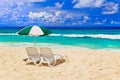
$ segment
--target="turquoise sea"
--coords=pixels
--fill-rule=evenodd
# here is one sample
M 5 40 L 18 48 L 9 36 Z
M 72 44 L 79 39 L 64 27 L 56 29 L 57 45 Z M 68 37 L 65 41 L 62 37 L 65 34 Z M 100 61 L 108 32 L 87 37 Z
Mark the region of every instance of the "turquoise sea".
M 58 28 L 53 29 L 53 28 L 51 29 L 50 27 L 50 29 L 52 33 L 51 35 L 47 36 L 43 36 L 37 37 L 37 46 L 42 46 L 40 45 L 45 46 L 54 46 L 52 47 L 61 46 L 73 46 L 85 48 L 96 49 L 120 49 L 120 29 L 68 29 L 70 28 L 66 29 L 62 28 L 56 29 Z M 22 36 L 15 33 L 21 29 L 22 28 L 0 28 L 0 45 L 4 45 L 4 42 L 6 46 L 32 46 L 34 41 L 34 37 L 30 36 Z

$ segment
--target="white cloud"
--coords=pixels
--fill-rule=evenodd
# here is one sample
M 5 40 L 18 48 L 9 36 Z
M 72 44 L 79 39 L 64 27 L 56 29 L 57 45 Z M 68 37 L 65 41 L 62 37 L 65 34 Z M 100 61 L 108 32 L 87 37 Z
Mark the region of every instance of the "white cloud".
M 110 3 L 106 3 L 105 6 L 104 10 L 103 10 L 102 14 L 113 14 L 117 12 L 119 7 L 119 4 L 112 2 L 108 2 Z
M 25 0 L 23 1 L 30 2 L 45 2 L 47 0 Z
M 16 1 L 14 0 L 0 0 L 0 7 L 4 7 L 13 6 L 15 2 L 16 4 Z
M 0 0 L 0 8 L 3 7 L 16 6 L 14 5 L 19 3 L 20 4 L 32 2 L 45 2 L 47 0 Z
M 120 24 L 120 22 L 118 21 L 113 21 L 113 20 L 109 23 L 114 24 Z
M 0 8 L 14 8 L 19 6 L 23 6 L 21 5 L 27 6 L 28 6 L 28 4 L 30 4 L 25 1 L 21 0 L 0 0 Z M 23 4 L 27 4 L 26 5 L 25 5 Z
M 27 20 L 26 16 L 27 18 L 27 13 L 28 9 L 27 4 L 26 2 L 23 2 L 20 0 L 15 1 L 17 0 L 1 0 L 0 3 L 1 3 L 0 8 L 0 14 L 1 22 L 6 23 L 12 22 L 10 23 L 16 22 L 13 24 L 16 24 L 20 22 L 22 22 L 22 24 L 27 23 L 24 21 L 27 21 L 26 18 Z
M 89 20 L 90 18 L 88 16 L 84 16 L 83 18 L 83 22 L 85 22 Z
M 105 23 L 107 20 L 107 18 L 106 18 L 102 20 L 102 23 Z
M 98 21 L 93 24 L 99 25 L 104 24 L 102 22 Z
M 47 11 L 33 12 L 29 12 L 29 15 L 28 16 L 30 21 L 36 21 L 42 23 L 40 24 L 49 25 L 51 24 L 52 26 L 53 24 L 56 25 L 64 25 L 62 24 L 73 25 L 82 24 L 86 22 L 86 21 L 90 19 L 89 18 L 86 14 L 74 13 L 73 15 L 73 12 L 66 11 L 60 10 L 51 10 L 53 11 L 49 10 Z M 73 24 L 73 23 L 77 23 L 78 24 Z
M 56 17 L 60 15 L 61 12 L 59 11 L 58 10 L 55 14 Z
M 72 3 L 74 4 L 73 8 L 96 8 L 101 7 L 102 11 L 103 9 L 102 14 L 113 14 L 118 12 L 119 4 L 114 2 L 109 2 L 106 0 L 73 0 Z
M 34 12 L 29 12 L 29 13 L 28 17 L 33 19 L 38 18 L 43 18 L 47 19 L 55 17 L 59 15 L 59 12 L 57 12 L 54 14 L 44 11 L 36 13 Z
M 60 4 L 61 3 L 57 2 L 55 4 L 55 8 L 62 8 L 62 7 L 64 4 L 64 2 Z
M 29 13 L 28 17 L 32 19 L 39 19 L 46 20 L 51 22 L 55 22 L 56 19 L 57 21 L 59 14 L 60 16 L 60 11 L 55 12 L 55 13 L 43 11 L 37 13 L 35 12 L 29 12 Z
M 89 24 L 88 20 L 90 20 L 90 17 L 88 15 L 84 15 L 80 17 L 78 18 L 80 19 L 73 20 L 72 23 L 69 24 L 69 23 L 66 25 L 78 25 Z
M 108 18 L 102 19 L 104 20 L 99 20 L 99 18 L 95 18 L 97 19 L 94 21 L 97 21 L 93 23 L 96 25 L 100 25 L 106 23 L 107 19 Z
M 76 4 L 72 7 L 74 8 L 78 8 L 91 7 L 101 7 L 103 4 L 105 0 L 73 0 L 72 3 Z

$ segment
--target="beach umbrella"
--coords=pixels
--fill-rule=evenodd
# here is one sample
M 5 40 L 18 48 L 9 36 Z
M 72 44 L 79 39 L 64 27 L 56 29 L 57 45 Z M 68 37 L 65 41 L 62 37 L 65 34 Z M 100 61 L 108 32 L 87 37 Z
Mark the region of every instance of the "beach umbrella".
M 22 29 L 18 32 L 16 32 L 20 35 L 25 35 L 34 36 L 34 46 L 36 46 L 36 37 L 39 36 L 45 36 L 52 33 L 47 29 L 48 28 L 37 26 L 28 26 Z

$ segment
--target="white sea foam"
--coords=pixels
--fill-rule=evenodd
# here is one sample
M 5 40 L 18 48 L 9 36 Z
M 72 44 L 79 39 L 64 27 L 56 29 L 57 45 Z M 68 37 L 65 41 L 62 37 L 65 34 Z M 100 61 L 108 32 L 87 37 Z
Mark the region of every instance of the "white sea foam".
M 2 36 L 7 35 L 19 35 L 16 33 L 0 33 L 0 36 L 4 35 Z
M 89 34 L 81 35 L 77 34 L 79 35 L 73 34 L 71 35 L 67 34 L 69 35 L 64 35 L 62 36 L 71 37 L 87 37 L 98 38 L 102 38 L 115 39 L 120 39 L 120 35 L 113 35 L 101 34 Z
M 50 34 L 50 36 L 62 36 L 62 34 L 56 34 L 52 33 L 54 34 Z
M 115 35 L 109 34 L 51 34 L 48 36 L 54 36 L 58 37 L 56 36 L 69 37 L 75 37 L 73 38 L 78 37 L 79 39 L 79 37 L 83 38 L 81 37 L 86 37 L 97 38 L 101 38 L 114 39 L 120 39 L 120 34 L 118 35 L 117 33 L 116 35 L 114 34 Z M 5 36 L 3 35 L 7 36 L 8 34 L 8 36 L 13 35 L 19 35 L 16 33 L 0 33 L 0 36 Z
M 64 35 L 60 34 L 54 34 L 49 36 L 57 36 L 70 37 L 86 37 L 97 38 L 101 38 L 114 39 L 120 39 L 120 35 L 116 35 L 104 34 L 62 34 Z
M 0 42 L 0 46 L 13 47 L 23 47 L 34 46 L 34 44 L 30 42 Z M 38 48 L 43 46 L 46 47 L 44 46 L 48 47 L 57 48 L 61 48 L 66 47 L 67 48 L 74 47 L 79 48 L 81 47 L 67 45 L 63 45 L 54 43 L 37 43 L 36 47 L 38 47 Z

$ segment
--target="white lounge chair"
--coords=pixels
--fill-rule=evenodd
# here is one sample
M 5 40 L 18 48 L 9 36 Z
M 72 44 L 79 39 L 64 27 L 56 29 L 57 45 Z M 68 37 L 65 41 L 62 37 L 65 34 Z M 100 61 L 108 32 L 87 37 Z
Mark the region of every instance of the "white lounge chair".
M 48 64 L 48 66 L 52 66 L 51 63 L 53 62 L 54 67 L 56 64 L 57 59 L 63 59 L 63 58 L 68 56 L 65 55 L 63 56 L 59 54 L 53 54 L 52 49 L 47 47 L 41 47 L 40 50 L 40 56 L 41 58 L 40 65 L 45 62 L 49 63 Z
M 40 61 L 40 56 L 38 51 L 37 48 L 33 47 L 27 47 L 26 49 L 28 56 L 27 62 L 30 63 L 30 62 L 34 62 L 34 64 L 35 66 L 37 62 Z

